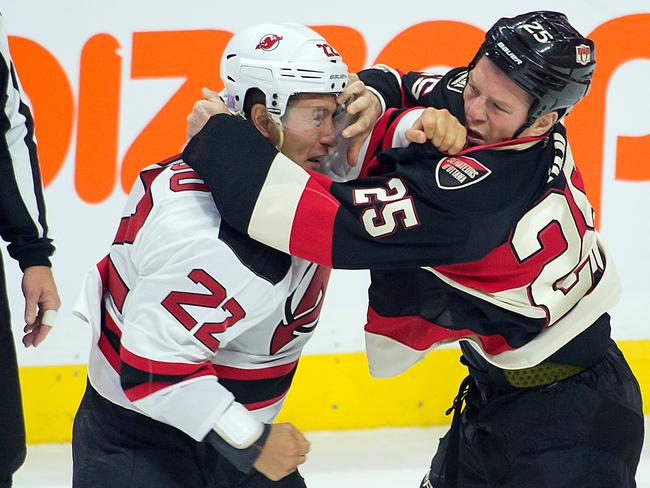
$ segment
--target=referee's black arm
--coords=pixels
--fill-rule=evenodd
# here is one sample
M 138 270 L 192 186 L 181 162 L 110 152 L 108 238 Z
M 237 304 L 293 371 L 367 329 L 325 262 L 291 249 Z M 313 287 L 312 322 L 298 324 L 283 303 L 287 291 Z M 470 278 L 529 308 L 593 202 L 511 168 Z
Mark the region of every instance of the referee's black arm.
M 0 132 L 1 136 L 0 141 L 0 237 L 9 244 L 8 249 L 10 255 L 19 262 L 21 269 L 36 265 L 50 265 L 49 257 L 55 251 L 48 233 L 42 184 L 35 141 L 33 120 L 29 108 L 20 95 L 20 86 L 9 53 L 5 27 L 0 22 L 0 49 L 2 57 L 0 61 L 0 91 L 2 98 L 0 102 Z

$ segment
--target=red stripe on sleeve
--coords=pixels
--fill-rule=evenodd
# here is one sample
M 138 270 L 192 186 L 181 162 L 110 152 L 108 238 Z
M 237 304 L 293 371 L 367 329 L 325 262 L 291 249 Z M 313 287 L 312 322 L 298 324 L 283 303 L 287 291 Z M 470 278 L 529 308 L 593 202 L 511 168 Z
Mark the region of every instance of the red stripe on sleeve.
M 107 254 L 101 261 L 97 263 L 96 267 L 98 271 L 100 278 L 102 286 L 102 297 L 108 288 L 108 265 L 109 257 Z
M 156 392 L 173 385 L 175 383 L 169 382 L 157 382 L 155 383 L 144 383 L 134 387 L 124 390 L 124 392 L 128 399 L 132 402 L 139 400 L 148 396 Z
M 114 333 L 119 338 L 121 338 L 122 334 L 122 333 L 110 314 L 106 311 L 104 311 L 104 322 L 107 329 Z
M 324 266 L 332 267 L 332 242 L 335 218 L 340 204 L 330 193 L 331 179 L 317 179 L 312 176 L 308 181 L 303 191 L 296 210 L 293 221 L 289 245 L 290 254 L 295 255 Z M 325 182 L 327 186 L 320 185 L 319 180 Z
M 108 283 L 108 290 L 116 306 L 121 314 L 123 307 L 126 297 L 130 290 L 124 282 L 111 259 L 109 257 L 107 265 Z
M 179 363 L 163 362 L 141 357 L 129 351 L 122 345 L 120 352 L 120 357 L 122 361 L 141 371 L 147 372 L 160 375 L 187 376 L 193 377 L 197 376 L 209 375 L 216 376 L 213 364 L 209 362 L 200 363 L 196 364 L 192 363 Z
M 271 399 L 258 402 L 247 403 L 243 405 L 250 411 L 256 410 L 272 405 L 280 401 L 285 397 L 287 393 L 283 393 L 283 394 Z
M 364 178 L 369 176 L 374 165 L 375 155 L 385 135 L 390 116 L 397 108 L 389 108 L 380 118 L 377 122 L 371 134 L 369 143 L 362 164 L 362 168 L 359 175 L 359 178 Z
M 116 348 L 111 343 L 106 334 L 106 329 L 114 334 L 115 334 L 119 341 L 121 337 L 122 333 L 110 314 L 105 310 L 103 310 L 103 317 L 102 326 L 98 343 L 98 347 L 113 369 L 119 374 L 121 370 L 121 364 L 119 354 Z
M 287 364 L 264 368 L 250 369 L 245 369 L 222 365 L 214 365 L 215 372 L 219 378 L 233 380 L 254 380 L 279 378 L 288 374 L 296 367 L 298 360 Z
M 404 111 L 391 122 L 390 126 L 386 129 L 385 135 L 382 139 L 382 151 L 388 150 L 392 148 L 392 141 L 396 130 L 401 120 L 410 112 L 414 110 L 419 110 L 425 107 L 416 106 Z
M 109 341 L 104 332 L 100 332 L 100 337 L 98 341 L 98 346 L 105 358 L 109 363 L 112 368 L 119 374 L 121 370 L 121 365 L 119 356 L 115 350 L 111 345 Z
M 152 382 L 144 383 L 126 390 L 124 392 L 128 399 L 133 402 L 139 400 L 170 386 L 180 383 L 157 381 L 159 382 Z M 194 374 L 186 377 L 181 381 L 187 381 L 198 377 L 207 376 L 212 376 L 212 374 L 206 371 L 198 371 Z
M 514 349 L 506 343 L 505 337 L 498 335 L 482 336 L 471 330 L 467 329 L 454 330 L 445 328 L 428 321 L 419 316 L 382 317 L 369 306 L 368 310 L 367 323 L 365 327 L 366 332 L 372 333 L 387 337 L 418 351 L 424 351 L 437 344 L 468 337 L 477 338 L 481 343 L 484 351 L 492 355 Z

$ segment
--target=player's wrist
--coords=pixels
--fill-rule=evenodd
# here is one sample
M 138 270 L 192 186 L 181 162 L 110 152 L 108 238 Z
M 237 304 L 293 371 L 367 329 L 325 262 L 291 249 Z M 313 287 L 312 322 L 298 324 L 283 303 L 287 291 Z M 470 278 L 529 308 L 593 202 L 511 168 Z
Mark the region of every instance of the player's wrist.
M 386 109 L 386 103 L 381 93 L 376 89 L 370 86 L 366 86 L 366 89 L 376 97 L 379 102 L 381 110 L 381 112 L 378 117 L 380 117 L 385 113 Z
M 407 131 L 414 127 L 415 123 L 422 115 L 425 110 L 424 108 L 416 107 L 417 108 L 406 109 L 402 110 L 400 115 L 396 117 L 396 118 L 391 125 L 395 127 L 393 137 L 391 143 L 391 147 L 396 148 L 403 148 L 408 146 L 412 141 L 407 138 Z
M 235 402 L 236 407 L 231 406 L 204 438 L 204 442 L 208 443 L 234 466 L 243 473 L 249 473 L 260 454 L 270 433 L 270 425 L 259 422 L 248 412 L 242 412 L 239 407 L 245 409 L 242 405 Z M 228 413 L 230 408 L 234 409 Z
M 264 431 L 264 424 L 259 421 L 240 403 L 233 402 L 219 418 L 212 429 L 226 442 L 233 447 L 237 449 L 244 449 L 249 447 L 261 436 Z

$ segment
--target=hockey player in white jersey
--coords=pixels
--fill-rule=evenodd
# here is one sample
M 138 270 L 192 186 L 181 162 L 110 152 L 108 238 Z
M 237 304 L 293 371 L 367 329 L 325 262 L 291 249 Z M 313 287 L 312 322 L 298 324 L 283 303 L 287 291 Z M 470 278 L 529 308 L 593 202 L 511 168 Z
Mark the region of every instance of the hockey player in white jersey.
M 80 487 L 304 487 L 304 481 L 295 468 L 304 461 L 310 445 L 301 433 L 290 424 L 271 424 L 283 403 L 303 348 L 317 323 L 329 277 L 330 269 L 292 257 L 255 242 L 223 222 L 207 187 L 182 160 L 176 157 L 143 169 L 131 192 L 110 251 L 87 276 L 74 312 L 92 326 L 93 334 L 86 393 L 75 418 L 73 437 L 73 486 Z M 348 84 L 347 68 L 340 56 L 316 31 L 294 24 L 256 25 L 233 36 L 223 54 L 220 73 L 225 85 L 224 98 L 230 110 L 249 120 L 281 152 L 307 169 L 316 169 L 336 140 L 333 122 L 337 96 Z

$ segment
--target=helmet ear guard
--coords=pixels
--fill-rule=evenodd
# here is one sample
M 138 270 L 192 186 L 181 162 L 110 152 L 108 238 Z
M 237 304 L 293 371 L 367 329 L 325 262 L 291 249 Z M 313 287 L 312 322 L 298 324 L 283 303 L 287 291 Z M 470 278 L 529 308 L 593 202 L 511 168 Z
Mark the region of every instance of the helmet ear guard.
M 267 111 L 275 122 L 285 113 L 290 95 L 301 93 L 314 93 L 339 94 L 347 85 L 348 77 L 347 68 L 341 57 L 327 42 L 324 38 L 311 29 L 302 25 L 285 23 L 287 24 L 260 24 L 252 26 L 234 35 L 224 50 L 221 61 L 221 77 L 225 87 L 224 94 L 226 103 L 231 110 L 243 115 L 244 100 L 248 91 L 252 88 L 257 88 L 265 94 Z
M 498 20 L 486 34 L 484 41 L 470 65 L 470 70 L 483 55 L 488 58 L 513 81 L 534 99 L 528 114 L 528 120 L 522 129 L 528 127 L 543 114 L 555 111 L 562 117 L 587 94 L 595 67 L 595 47 L 593 41 L 582 36 L 568 21 L 566 15 L 557 12 L 537 11 Z

